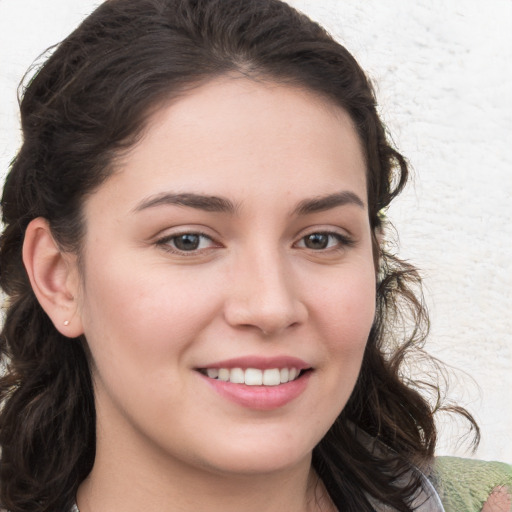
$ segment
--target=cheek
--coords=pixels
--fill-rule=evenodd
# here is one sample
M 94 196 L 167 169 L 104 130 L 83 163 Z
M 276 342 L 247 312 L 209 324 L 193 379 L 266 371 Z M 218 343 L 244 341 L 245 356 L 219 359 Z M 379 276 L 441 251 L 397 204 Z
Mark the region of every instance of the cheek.
M 318 377 L 323 383 L 322 398 L 317 400 L 315 407 L 317 411 L 322 411 L 318 416 L 318 427 L 326 430 L 332 425 L 347 403 L 356 383 L 360 370 L 369 334 L 374 321 L 376 293 L 375 279 L 372 265 L 369 265 L 369 271 L 359 272 L 347 272 L 344 277 L 327 283 L 312 300 L 317 306 L 312 317 L 316 320 L 324 350 L 322 359 L 319 365 Z M 333 286 L 334 281 L 338 286 Z
M 206 316 L 204 304 L 198 300 L 194 288 L 188 293 L 177 293 L 183 283 L 174 281 L 170 287 L 169 280 L 162 277 L 162 269 L 126 264 L 118 259 L 115 265 L 104 257 L 101 263 L 96 260 L 89 268 L 111 269 L 107 271 L 89 271 L 87 275 L 87 285 L 84 290 L 82 311 L 85 336 L 92 356 L 96 395 L 104 415 L 113 410 L 111 403 L 115 404 L 127 415 L 132 417 L 130 412 L 140 410 L 149 416 L 171 404 L 176 407 L 182 407 L 180 400 L 187 397 L 183 379 L 184 359 L 190 344 L 198 332 L 198 315 Z
M 332 281 L 324 287 L 324 291 L 316 294 L 312 301 L 315 305 L 316 316 L 320 319 L 327 339 L 337 348 L 341 349 L 360 351 L 365 344 L 374 320 L 376 300 L 376 284 L 372 268 L 364 272 L 354 272 Z
M 201 284 L 201 279 L 191 282 L 189 274 L 180 269 L 174 271 L 168 266 L 152 262 L 138 265 L 136 258 L 123 260 L 123 255 L 114 253 L 95 257 L 87 262 L 87 277 L 82 299 L 82 316 L 85 334 L 94 356 L 96 351 L 99 357 L 107 357 L 126 360 L 133 359 L 139 367 L 164 359 L 178 358 L 188 342 L 211 318 L 216 308 L 212 296 L 207 294 Z
M 332 422 L 344 407 L 354 387 L 359 374 L 369 334 L 374 321 L 375 313 L 376 291 L 375 278 L 372 265 L 368 265 L 368 270 L 348 273 L 342 279 L 338 280 L 338 286 L 329 285 L 325 293 L 315 299 L 318 304 L 316 316 L 321 326 L 321 333 L 325 349 L 324 374 L 331 397 L 326 409 L 335 412 Z

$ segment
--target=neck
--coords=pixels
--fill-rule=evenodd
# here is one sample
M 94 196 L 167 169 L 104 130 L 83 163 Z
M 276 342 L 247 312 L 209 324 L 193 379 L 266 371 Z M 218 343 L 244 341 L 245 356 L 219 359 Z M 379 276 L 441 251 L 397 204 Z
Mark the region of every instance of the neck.
M 200 510 L 212 512 L 280 512 L 284 510 L 293 510 L 298 512 L 329 511 L 333 510 L 324 487 L 309 465 L 271 473 L 264 475 L 231 475 L 192 471 L 183 471 L 178 475 L 149 471 L 140 464 L 135 467 L 115 467 L 114 463 L 107 466 L 100 463 L 95 465 L 91 473 L 78 489 L 77 500 L 80 512 L 105 512 L 113 510 L 122 510 L 126 512 L 145 510 L 157 510 L 161 512 L 190 512 Z
M 194 466 L 166 455 L 160 448 L 131 443 L 117 443 L 115 438 L 98 436 L 94 466 L 90 474 L 78 489 L 77 502 L 80 512 L 108 512 L 121 509 L 125 512 L 138 512 L 142 510 L 157 510 L 161 512 L 195 512 L 202 509 L 211 512 L 280 512 L 284 510 L 293 510 L 297 512 L 333 511 L 327 492 L 311 467 L 311 453 L 291 467 L 268 472 L 252 473 L 235 472 L 231 473 Z

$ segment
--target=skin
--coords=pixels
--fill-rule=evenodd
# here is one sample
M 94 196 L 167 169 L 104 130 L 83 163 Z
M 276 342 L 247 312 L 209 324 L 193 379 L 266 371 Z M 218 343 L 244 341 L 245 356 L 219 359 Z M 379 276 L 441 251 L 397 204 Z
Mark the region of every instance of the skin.
M 118 161 L 118 170 L 85 203 L 86 232 L 82 268 L 78 269 L 75 258 L 63 254 L 53 268 L 51 286 L 61 294 L 46 309 L 60 330 L 71 337 L 84 333 L 90 349 L 97 411 L 97 456 L 92 472 L 78 491 L 80 512 L 159 510 L 283 511 L 330 510 L 332 506 L 311 468 L 311 452 L 346 404 L 356 381 L 375 311 L 375 273 L 366 199 L 365 163 L 358 139 L 348 115 L 335 105 L 305 90 L 237 77 L 225 77 L 205 84 L 159 110 L 151 119 L 142 140 Z M 226 359 L 249 356 L 293 356 L 306 361 L 311 368 L 304 391 L 284 405 L 267 411 L 240 405 L 217 393 L 197 370 Z M 36 220 L 27 232 L 36 242 L 27 245 L 27 261 L 51 244 L 44 221 Z M 222 211 L 205 211 L 206 206 L 174 204 L 176 193 L 222 197 Z M 187 252 L 177 250 L 178 234 L 202 233 L 198 248 Z M 324 245 L 309 245 L 313 233 L 322 233 Z M 334 193 L 344 193 L 330 201 L 317 201 Z
M 512 509 L 512 495 L 508 491 L 507 487 L 495 487 L 490 496 L 482 508 L 482 512 L 510 512 Z

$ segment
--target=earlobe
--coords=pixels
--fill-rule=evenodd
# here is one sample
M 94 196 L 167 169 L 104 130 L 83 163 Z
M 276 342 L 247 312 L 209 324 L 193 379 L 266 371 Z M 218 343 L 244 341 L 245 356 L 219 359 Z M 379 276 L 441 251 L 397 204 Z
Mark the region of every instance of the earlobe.
M 82 322 L 78 310 L 78 305 L 76 300 L 79 284 L 76 256 L 63 252 L 54 239 L 47 220 L 40 217 L 31 221 L 26 230 L 23 248 L 23 261 L 33 290 L 41 306 L 48 315 L 59 332 L 68 337 L 76 337 L 83 334 Z

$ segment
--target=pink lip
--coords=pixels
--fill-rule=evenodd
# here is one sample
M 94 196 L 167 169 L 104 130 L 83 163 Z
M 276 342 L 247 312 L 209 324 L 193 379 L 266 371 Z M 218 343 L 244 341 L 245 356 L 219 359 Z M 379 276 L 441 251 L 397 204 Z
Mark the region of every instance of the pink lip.
M 244 369 L 251 368 L 265 369 L 284 368 L 296 368 L 299 370 L 303 370 L 311 368 L 311 365 L 300 359 L 295 357 L 285 356 L 268 357 L 254 356 L 247 356 L 243 357 L 235 358 L 207 364 L 203 369 L 234 368 L 240 368 Z
M 220 395 L 237 404 L 247 408 L 258 410 L 273 410 L 284 406 L 296 398 L 305 391 L 308 383 L 311 372 L 307 372 L 297 379 L 288 383 L 275 386 L 248 386 L 244 384 L 235 384 L 216 379 L 212 379 L 200 373 L 197 374 Z
M 256 410 L 272 410 L 285 406 L 304 392 L 307 386 L 312 372 L 308 371 L 293 381 L 275 386 L 250 386 L 243 384 L 237 384 L 207 377 L 202 373 L 198 372 L 198 376 L 202 378 L 215 392 L 233 402 L 244 407 Z M 311 365 L 300 359 L 293 357 L 286 356 L 270 357 L 250 356 L 225 360 L 209 364 L 201 369 L 230 368 L 240 368 L 244 369 L 251 368 L 265 369 L 282 368 L 296 368 L 300 370 L 311 369 Z

